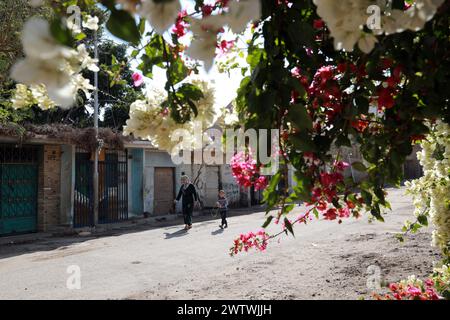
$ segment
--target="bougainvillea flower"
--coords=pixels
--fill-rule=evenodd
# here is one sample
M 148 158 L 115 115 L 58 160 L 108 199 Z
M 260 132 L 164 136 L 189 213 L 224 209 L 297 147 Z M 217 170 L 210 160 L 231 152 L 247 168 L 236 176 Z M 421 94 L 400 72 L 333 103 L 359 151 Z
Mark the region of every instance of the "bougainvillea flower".
M 134 72 L 136 73 L 133 73 L 132 77 L 133 81 L 133 85 L 136 87 L 138 87 L 142 85 L 144 81 L 143 77 L 140 73 Z

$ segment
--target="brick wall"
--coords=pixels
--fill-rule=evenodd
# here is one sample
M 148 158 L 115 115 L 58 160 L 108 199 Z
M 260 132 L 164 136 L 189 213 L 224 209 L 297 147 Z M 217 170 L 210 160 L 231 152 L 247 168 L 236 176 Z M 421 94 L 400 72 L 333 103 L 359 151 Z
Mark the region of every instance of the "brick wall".
M 58 145 L 44 145 L 43 148 L 42 158 L 40 162 L 39 171 L 38 205 L 38 231 L 47 231 L 52 229 L 52 227 L 56 227 L 60 222 L 60 192 L 61 170 L 61 147 Z

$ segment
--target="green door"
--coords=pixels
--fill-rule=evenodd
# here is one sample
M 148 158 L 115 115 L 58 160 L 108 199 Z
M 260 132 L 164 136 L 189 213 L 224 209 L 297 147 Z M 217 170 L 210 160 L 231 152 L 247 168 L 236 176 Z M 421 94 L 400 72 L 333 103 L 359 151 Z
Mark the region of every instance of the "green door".
M 7 164 L 0 164 L 0 235 L 30 232 L 36 231 L 37 227 L 37 200 L 38 178 L 38 168 L 37 164 L 14 164 L 9 163 Z

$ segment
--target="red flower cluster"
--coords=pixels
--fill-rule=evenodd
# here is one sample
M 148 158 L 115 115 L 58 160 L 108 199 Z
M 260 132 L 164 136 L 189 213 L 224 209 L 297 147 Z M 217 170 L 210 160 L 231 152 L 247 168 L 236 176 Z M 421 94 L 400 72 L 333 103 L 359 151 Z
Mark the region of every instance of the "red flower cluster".
M 245 187 L 249 187 L 254 186 L 255 190 L 259 190 L 267 188 L 267 180 L 265 176 L 260 175 L 260 169 L 256 162 L 250 155 L 246 155 L 242 152 L 239 152 L 232 157 L 231 162 L 231 168 L 233 177 L 235 178 L 238 184 Z
M 173 33 L 179 38 L 183 37 L 187 32 L 187 28 L 189 25 L 185 20 L 188 11 L 184 10 L 180 12 L 179 11 L 178 16 L 176 22 L 172 29 L 172 33 Z
M 313 22 L 313 27 L 316 29 L 320 29 L 324 28 L 325 24 L 323 20 L 321 19 L 315 19 Z
M 234 46 L 234 42 L 233 40 L 229 41 L 225 40 L 221 40 L 217 45 L 218 51 L 219 51 L 217 55 L 220 56 L 221 56 L 229 52 Z
M 247 234 L 241 234 L 238 238 L 234 240 L 234 246 L 230 250 L 230 255 L 234 255 L 242 251 L 247 252 L 249 249 L 254 248 L 258 249 L 259 251 L 263 251 L 266 249 L 269 236 L 264 230 L 260 230 L 260 231 L 256 233 L 250 232 Z
M 210 16 L 212 13 L 214 9 L 214 5 L 204 4 L 201 8 L 203 16 L 204 17 Z
M 385 79 L 377 89 L 377 97 L 378 109 L 381 110 L 384 108 L 389 109 L 393 107 L 395 103 L 394 97 L 398 92 L 398 85 L 401 80 L 402 68 L 401 64 L 392 69 L 392 61 L 388 59 L 384 59 L 382 62 L 383 71 L 387 71 L 390 75 Z
M 312 189 L 312 202 L 307 205 L 313 205 L 317 210 L 323 214 L 325 220 L 334 220 L 338 218 L 346 218 L 350 216 L 351 211 L 349 211 L 357 206 L 352 202 L 348 200 L 346 201 L 345 205 L 338 208 L 328 206 L 328 204 L 333 202 L 334 199 L 336 199 L 338 191 L 337 190 L 338 185 L 343 182 L 344 178 L 342 173 L 349 165 L 348 163 L 341 161 L 335 161 L 333 169 L 331 172 L 321 172 L 319 178 L 319 185 Z
M 439 296 L 436 291 L 434 287 L 434 283 L 431 279 L 425 280 L 424 286 L 415 285 L 411 284 L 397 283 L 393 283 L 389 284 L 389 289 L 391 292 L 384 295 L 374 294 L 375 299 L 380 300 L 439 300 Z
M 351 126 L 357 130 L 359 132 L 364 132 L 367 128 L 369 124 L 370 123 L 366 120 L 364 119 L 368 118 L 364 115 L 362 113 L 360 116 L 361 119 L 351 121 Z
M 331 120 L 338 113 L 342 112 L 342 94 L 336 77 L 338 73 L 335 66 L 328 65 L 320 68 L 316 73 L 310 85 L 307 90 L 308 95 L 312 101 L 312 108 L 317 109 L 324 106 L 327 117 Z

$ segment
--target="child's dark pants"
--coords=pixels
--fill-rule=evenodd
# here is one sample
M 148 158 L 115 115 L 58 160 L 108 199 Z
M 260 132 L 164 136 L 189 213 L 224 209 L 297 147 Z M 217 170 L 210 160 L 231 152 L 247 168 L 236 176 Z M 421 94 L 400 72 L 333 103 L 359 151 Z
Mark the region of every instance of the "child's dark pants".
M 223 226 L 227 226 L 227 219 L 226 221 L 227 213 L 227 209 L 221 209 L 220 212 L 221 220 L 222 218 L 221 225 Z

